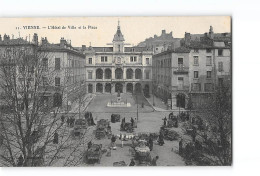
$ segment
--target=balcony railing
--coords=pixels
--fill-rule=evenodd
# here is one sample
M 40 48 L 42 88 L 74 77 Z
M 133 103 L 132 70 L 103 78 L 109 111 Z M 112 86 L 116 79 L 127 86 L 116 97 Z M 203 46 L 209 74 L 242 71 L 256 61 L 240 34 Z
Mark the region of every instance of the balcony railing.
M 189 68 L 187 67 L 182 66 L 184 65 L 179 65 L 179 66 L 174 68 L 174 74 L 188 74 L 189 72 Z

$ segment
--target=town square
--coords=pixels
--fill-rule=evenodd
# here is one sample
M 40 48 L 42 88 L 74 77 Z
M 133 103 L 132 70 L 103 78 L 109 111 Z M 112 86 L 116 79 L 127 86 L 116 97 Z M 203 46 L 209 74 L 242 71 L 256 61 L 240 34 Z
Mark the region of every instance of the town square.
M 147 18 L 137 17 L 123 17 L 119 18 L 109 17 L 75 18 L 74 21 L 84 21 L 90 20 L 89 25 L 81 25 L 90 28 L 91 32 L 81 30 L 89 30 L 71 24 L 71 19 L 67 18 L 69 29 L 63 29 L 62 25 L 42 25 L 30 26 L 20 23 L 27 28 L 17 27 L 18 36 L 6 33 L 0 35 L 0 88 L 1 102 L 0 111 L 1 115 L 0 128 L 0 165 L 11 167 L 42 167 L 46 166 L 61 167 L 142 166 L 230 166 L 232 162 L 232 47 L 230 17 L 226 16 L 217 17 L 195 17 L 201 20 L 202 28 L 187 26 L 182 28 L 177 25 L 166 30 L 167 24 L 179 18 L 185 24 L 194 20 L 190 17 L 175 17 L 155 18 L 155 22 L 151 21 L 152 17 Z M 158 29 L 156 34 L 147 36 L 145 30 L 137 30 L 134 26 L 146 21 L 151 26 L 155 24 Z M 87 32 L 91 33 L 80 46 L 78 40 L 75 46 L 72 36 L 78 36 L 79 42 Z M 29 34 L 23 34 L 24 30 L 35 30 Z M 175 30 L 179 30 L 181 34 L 176 37 Z M 61 30 L 70 32 L 64 33 L 54 32 Z M 101 37 L 104 42 L 98 46 Z M 58 24 L 60 19 L 53 18 Z M 98 33 L 101 29 L 107 32 Z M 141 32 L 144 37 L 139 39 Z M 91 24 L 94 20 L 100 22 Z M 40 18 L 36 21 L 46 20 Z M 131 42 L 137 40 L 135 44 Z

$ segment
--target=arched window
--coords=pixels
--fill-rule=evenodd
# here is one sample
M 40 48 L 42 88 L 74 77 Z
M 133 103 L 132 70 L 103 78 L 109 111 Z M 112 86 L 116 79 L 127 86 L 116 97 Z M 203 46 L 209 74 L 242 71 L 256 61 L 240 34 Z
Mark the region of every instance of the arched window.
M 103 79 L 103 70 L 99 68 L 99 69 L 96 70 L 96 79 Z
M 115 78 L 118 79 L 123 79 L 123 70 L 121 68 L 117 68 L 115 71 Z

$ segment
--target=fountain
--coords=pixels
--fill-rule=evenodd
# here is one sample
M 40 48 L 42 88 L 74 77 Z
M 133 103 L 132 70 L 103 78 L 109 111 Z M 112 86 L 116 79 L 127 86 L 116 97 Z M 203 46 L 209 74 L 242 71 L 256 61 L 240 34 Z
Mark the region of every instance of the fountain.
M 131 103 L 130 103 L 126 101 L 124 101 L 126 102 L 122 101 L 122 98 L 120 92 L 119 90 L 117 94 L 116 100 L 113 101 L 111 98 L 111 101 L 107 103 L 107 107 L 131 107 Z

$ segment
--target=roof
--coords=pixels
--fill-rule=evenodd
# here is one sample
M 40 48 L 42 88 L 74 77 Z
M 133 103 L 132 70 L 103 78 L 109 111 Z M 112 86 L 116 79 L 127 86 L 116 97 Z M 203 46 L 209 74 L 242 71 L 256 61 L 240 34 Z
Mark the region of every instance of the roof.
M 200 41 L 198 41 L 192 40 L 190 43 L 189 47 L 192 48 L 205 49 L 209 48 L 213 48 L 213 46 L 202 42 Z
M 190 49 L 184 46 L 180 46 L 182 47 L 174 48 L 176 49 L 167 50 L 163 52 L 156 54 L 153 56 L 158 56 L 165 55 L 171 53 L 189 53 L 190 51 Z
M 33 44 L 21 38 L 17 38 L 19 39 L 12 39 L 4 40 L 0 41 L 0 45 L 24 45 Z
M 118 25 L 116 34 L 114 35 L 113 42 L 118 41 L 125 41 L 124 38 L 124 36 L 123 36 L 119 25 Z
M 80 56 L 85 57 L 83 53 L 78 50 L 70 45 L 61 46 L 60 44 L 56 44 L 46 43 L 40 46 L 40 50 L 45 51 L 50 51 L 67 52 L 79 55 Z
M 123 51 L 128 52 L 139 52 L 148 51 L 152 52 L 152 49 L 145 47 L 125 47 L 125 50 Z
M 113 52 L 113 47 L 92 47 L 95 52 Z
M 182 46 L 177 48 L 174 50 L 174 53 L 189 53 L 190 51 L 190 49 L 186 47 Z

